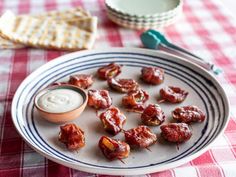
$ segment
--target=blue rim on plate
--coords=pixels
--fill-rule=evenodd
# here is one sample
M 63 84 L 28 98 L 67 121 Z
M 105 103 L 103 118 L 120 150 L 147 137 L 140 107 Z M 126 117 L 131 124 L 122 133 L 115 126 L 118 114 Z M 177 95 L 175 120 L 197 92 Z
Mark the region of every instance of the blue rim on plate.
M 12 107 L 12 118 L 15 126 L 18 132 L 31 147 L 44 156 L 49 159 L 69 167 L 89 172 L 112 175 L 132 175 L 150 173 L 167 169 L 180 165 L 198 156 L 207 150 L 212 143 L 224 130 L 229 119 L 229 102 L 223 89 L 214 77 L 201 67 L 187 61 L 156 51 L 144 49 L 132 48 L 109 48 L 102 50 L 94 50 L 77 52 L 62 56 L 45 64 L 27 77 L 18 88 L 13 100 Z M 38 119 L 37 114 L 35 111 L 32 100 L 37 92 L 52 83 L 65 78 L 75 73 L 82 72 L 89 72 L 111 62 L 115 62 L 123 65 L 128 68 L 127 72 L 132 70 L 139 73 L 139 69 L 144 66 L 158 66 L 163 68 L 167 76 L 173 80 L 173 82 L 180 83 L 191 89 L 198 101 L 194 100 L 188 100 L 192 103 L 200 104 L 206 113 L 207 118 L 204 123 L 197 125 L 193 125 L 193 129 L 199 130 L 194 138 L 193 142 L 183 145 L 182 150 L 176 152 L 176 154 L 168 154 L 163 156 L 161 160 L 151 158 L 142 163 L 137 162 L 138 159 L 128 157 L 127 164 L 122 164 L 115 162 L 108 162 L 95 158 L 102 158 L 98 155 L 90 156 L 89 150 L 84 150 L 78 155 L 73 153 L 67 152 L 56 143 L 54 142 L 54 138 L 45 136 L 43 129 L 48 130 L 48 134 L 54 134 L 49 130 L 54 128 L 59 125 L 48 124 Z M 151 155 L 144 152 L 134 152 L 131 156 L 141 157 Z M 158 156 L 159 149 L 153 147 L 153 155 Z M 172 148 L 171 151 L 175 152 L 173 148 L 165 145 L 165 148 Z M 87 110 L 86 114 L 90 115 L 91 110 Z M 83 154 L 88 155 L 88 158 L 83 158 Z

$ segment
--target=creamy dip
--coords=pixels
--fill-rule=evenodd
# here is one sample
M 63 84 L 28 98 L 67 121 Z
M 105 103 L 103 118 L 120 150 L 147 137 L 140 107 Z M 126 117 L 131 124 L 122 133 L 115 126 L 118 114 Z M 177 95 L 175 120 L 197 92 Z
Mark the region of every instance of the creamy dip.
M 67 112 L 75 109 L 79 107 L 83 102 L 84 101 L 82 95 L 79 93 L 71 89 L 57 89 L 53 90 L 50 90 L 44 94 L 39 97 L 38 102 L 38 106 L 42 109 L 48 112 L 53 113 L 58 113 Z

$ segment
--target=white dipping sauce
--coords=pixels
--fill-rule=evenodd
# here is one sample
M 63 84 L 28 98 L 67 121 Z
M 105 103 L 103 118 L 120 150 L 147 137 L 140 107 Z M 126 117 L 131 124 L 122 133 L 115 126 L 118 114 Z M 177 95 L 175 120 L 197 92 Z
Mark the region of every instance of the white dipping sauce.
M 79 107 L 83 102 L 84 101 L 83 98 L 81 94 L 71 89 L 56 89 L 54 90 L 50 90 L 44 94 L 39 97 L 38 102 L 38 106 L 42 109 L 48 112 L 53 113 L 61 113 L 73 110 Z

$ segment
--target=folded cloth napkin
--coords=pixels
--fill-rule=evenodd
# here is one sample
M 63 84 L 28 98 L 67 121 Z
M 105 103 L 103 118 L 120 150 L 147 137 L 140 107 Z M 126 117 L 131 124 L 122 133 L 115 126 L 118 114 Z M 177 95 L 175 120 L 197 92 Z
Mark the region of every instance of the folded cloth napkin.
M 0 19 L 0 48 L 22 48 L 26 46 L 39 47 L 51 49 L 73 50 L 88 49 L 92 48 L 96 37 L 97 25 L 97 18 L 90 15 L 90 13 L 86 11 L 81 8 L 72 9 L 63 11 L 52 11 L 47 13 L 36 15 L 23 15 L 15 16 L 12 12 L 8 11 L 3 14 Z

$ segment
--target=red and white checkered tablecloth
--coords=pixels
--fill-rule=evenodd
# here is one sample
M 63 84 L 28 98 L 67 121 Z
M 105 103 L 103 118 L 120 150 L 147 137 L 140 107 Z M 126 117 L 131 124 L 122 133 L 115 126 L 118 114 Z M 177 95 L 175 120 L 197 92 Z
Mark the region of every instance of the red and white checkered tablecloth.
M 199 157 L 179 167 L 165 171 L 147 175 L 147 176 L 166 177 L 177 177 L 181 176 L 196 177 L 207 177 L 211 176 L 216 177 L 236 177 L 236 21 L 226 9 L 218 1 L 212 0 L 184 0 L 184 15 L 178 22 L 164 29 L 163 32 L 174 42 L 215 63 L 224 69 L 224 74 L 218 77 L 219 80 L 227 93 L 231 103 L 231 117 L 228 125 L 223 135 L 218 138 L 208 151 Z M 0 50 L 0 177 L 10 177 L 21 176 L 26 177 L 63 176 L 99 176 L 94 174 L 90 174 L 65 167 L 49 160 L 40 155 L 30 148 L 22 139 L 16 131 L 12 122 L 10 113 L 12 98 L 17 88 L 24 78 L 40 66 L 52 59 L 65 53 L 58 51 L 35 49 L 27 48 L 29 49 L 9 50 Z M 81 6 L 88 10 L 99 18 L 99 24 L 98 29 L 99 37 L 96 41 L 95 48 L 110 46 L 129 46 L 136 47 L 141 46 L 139 38 L 140 32 L 126 29 L 120 27 L 108 20 L 105 13 L 103 0 L 0 0 L 0 11 L 1 13 L 8 9 L 18 14 L 27 13 L 38 13 L 56 9 L 61 10 L 77 6 Z

